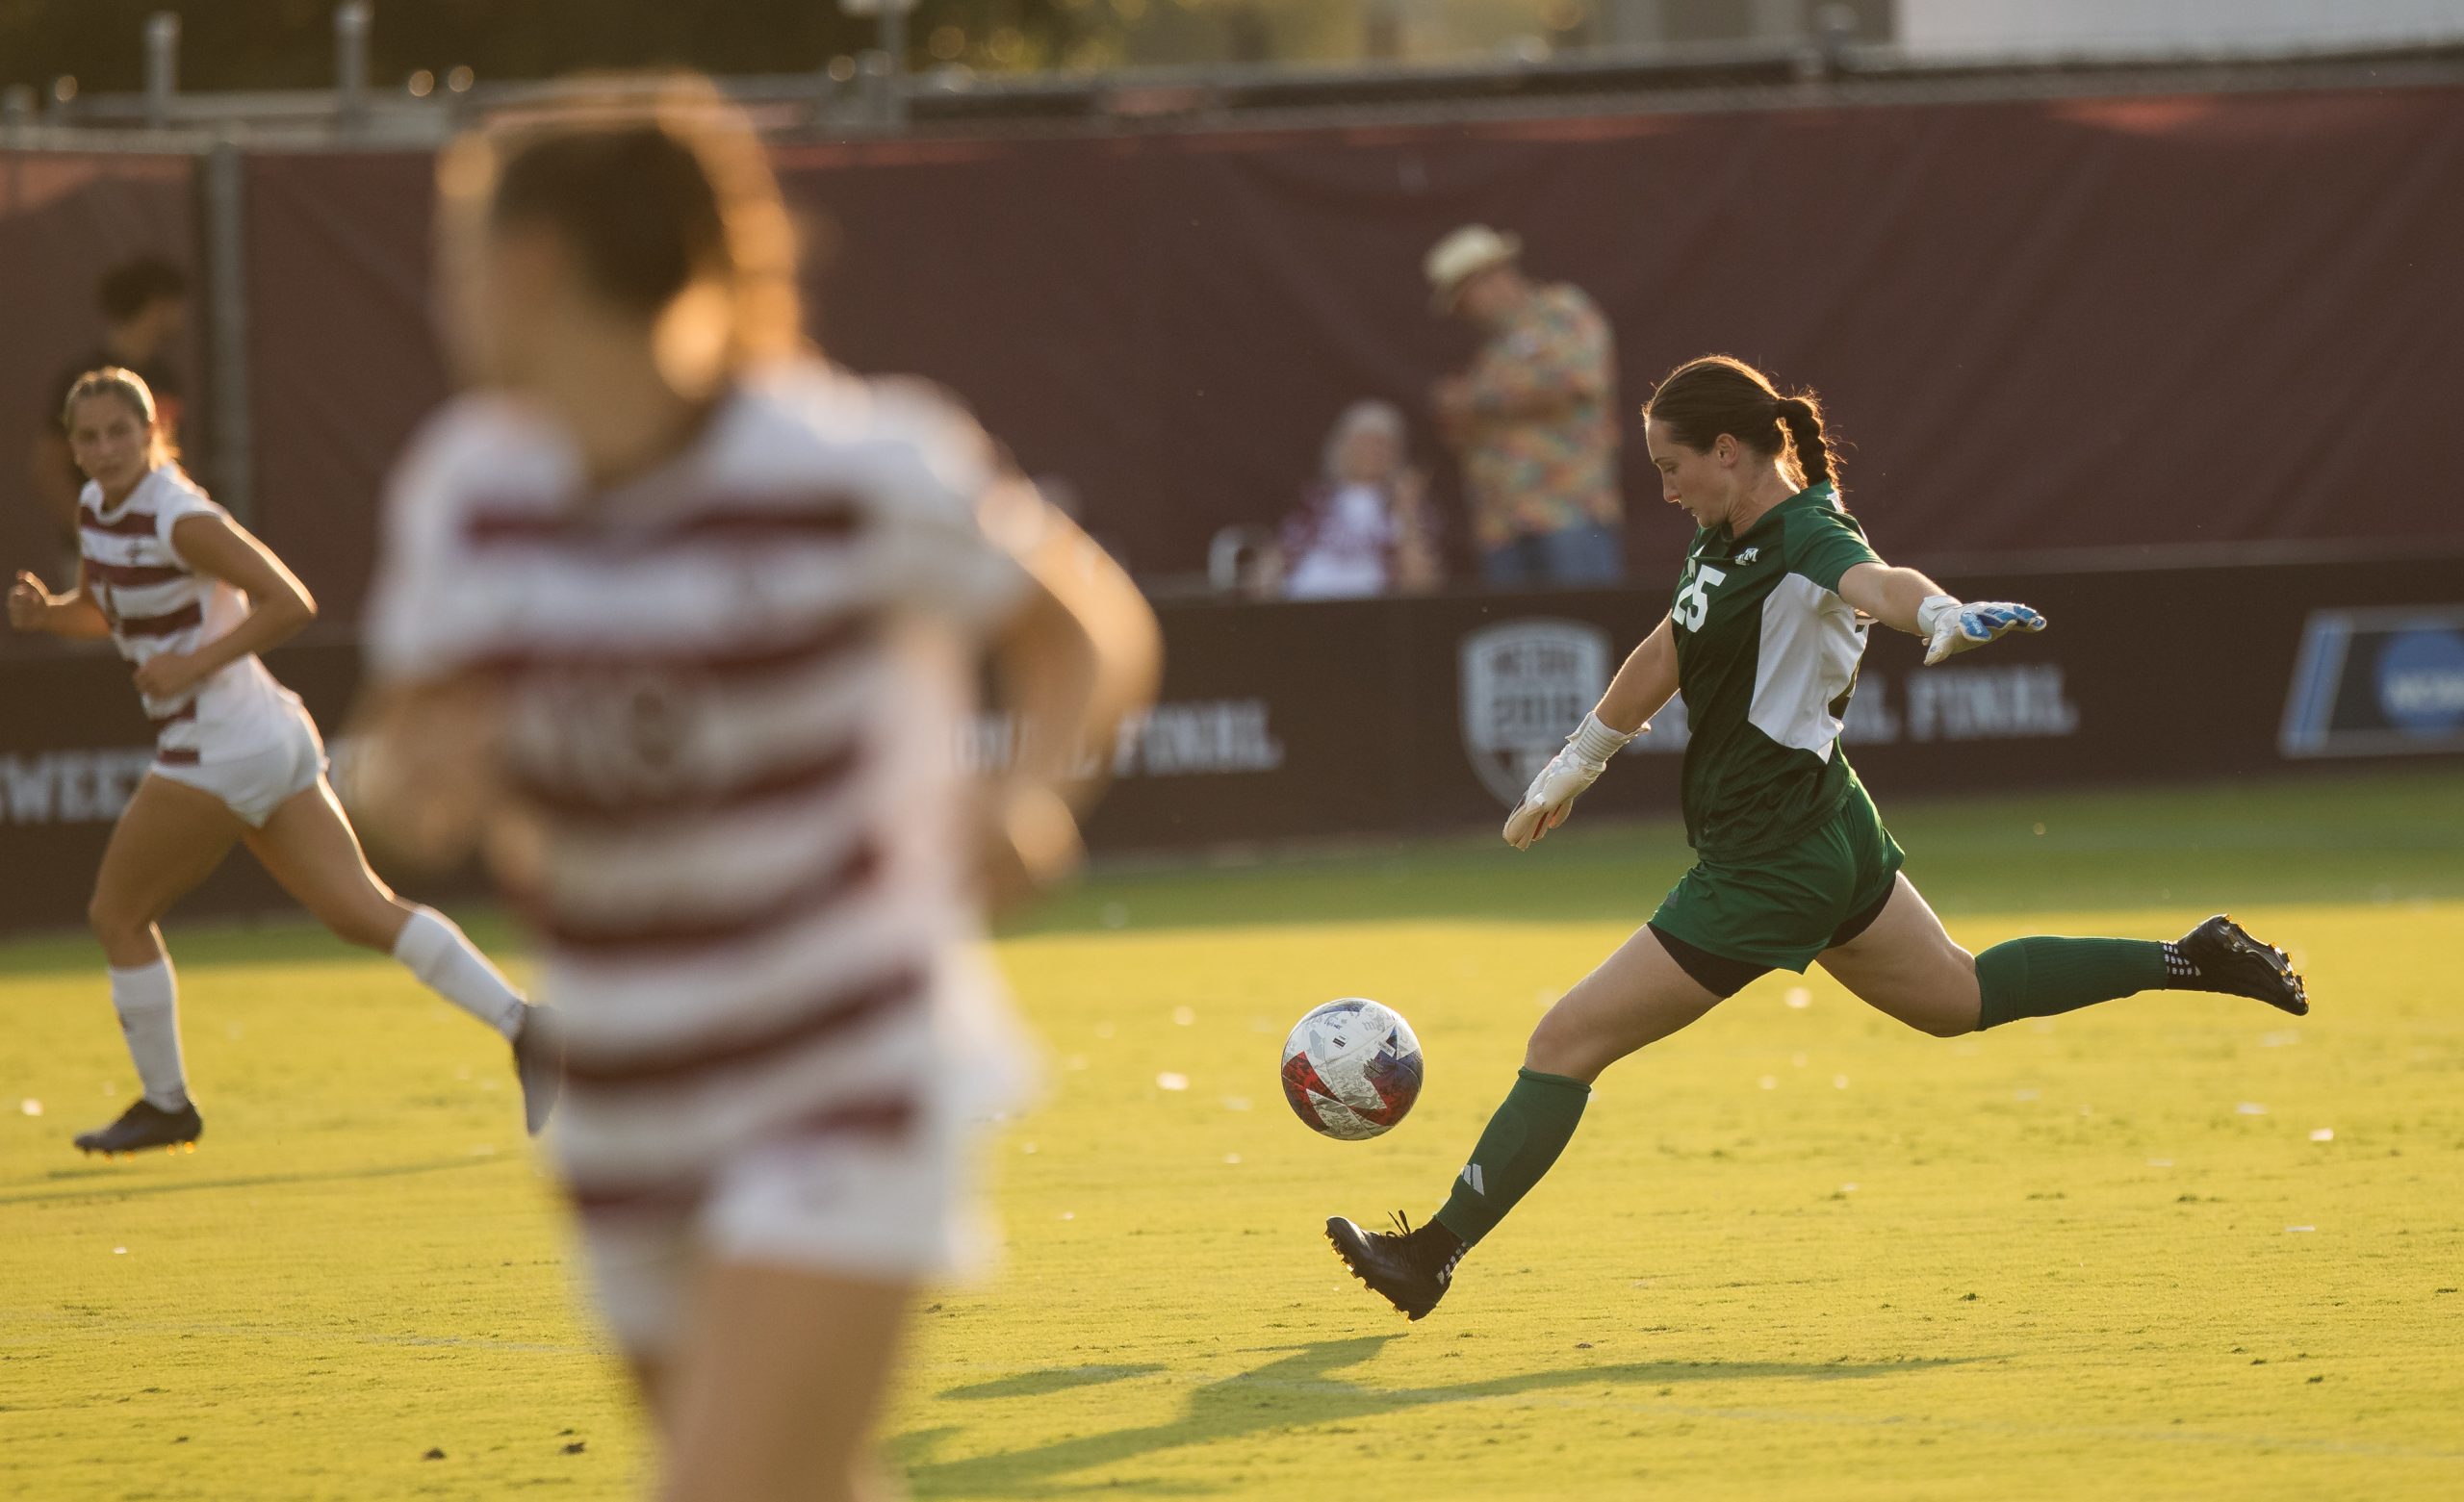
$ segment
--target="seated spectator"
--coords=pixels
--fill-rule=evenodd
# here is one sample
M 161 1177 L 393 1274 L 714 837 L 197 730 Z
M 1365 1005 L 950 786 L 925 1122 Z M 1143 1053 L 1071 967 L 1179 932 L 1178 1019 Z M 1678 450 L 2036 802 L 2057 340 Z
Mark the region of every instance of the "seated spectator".
M 1395 405 L 1373 400 L 1355 403 L 1343 414 L 1326 442 L 1322 475 L 1282 527 L 1283 593 L 1289 598 L 1370 598 L 1396 590 L 1425 590 L 1440 581 L 1433 516 L 1426 502 L 1424 478 L 1406 465 L 1404 420 Z
M 1282 559 L 1276 535 L 1272 528 L 1236 524 L 1219 529 L 1211 540 L 1208 557 L 1208 582 L 1215 591 L 1256 599 L 1278 598 L 1282 593 Z

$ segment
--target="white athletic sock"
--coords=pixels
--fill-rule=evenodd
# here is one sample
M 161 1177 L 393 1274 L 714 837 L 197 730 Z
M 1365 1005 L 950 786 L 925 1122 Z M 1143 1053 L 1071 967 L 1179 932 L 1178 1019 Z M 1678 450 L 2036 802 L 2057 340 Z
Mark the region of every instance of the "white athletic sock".
M 167 956 L 147 965 L 130 969 L 109 968 L 112 999 L 147 1102 L 167 1110 L 177 1110 L 188 1104 L 176 1012 L 175 977 Z
M 392 955 L 424 984 L 511 1039 L 519 1031 L 526 1009 L 525 999 L 472 944 L 452 921 L 430 907 L 417 906 L 397 939 Z

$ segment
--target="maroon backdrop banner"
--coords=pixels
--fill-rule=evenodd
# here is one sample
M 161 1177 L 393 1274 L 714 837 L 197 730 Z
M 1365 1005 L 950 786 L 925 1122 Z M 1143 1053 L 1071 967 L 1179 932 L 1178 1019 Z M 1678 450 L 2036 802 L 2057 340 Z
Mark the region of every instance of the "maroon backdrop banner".
M 1323 432 L 1346 402 L 1375 395 L 1422 415 L 1425 390 L 1468 350 L 1468 336 L 1430 316 L 1419 256 L 1447 228 L 1480 219 L 1522 234 L 1532 271 L 1586 287 L 1615 323 L 1627 411 L 1679 360 L 1724 349 L 1822 393 L 1843 440 L 1853 502 L 1912 555 L 2014 553 L 2071 546 L 2459 537 L 2443 408 L 2464 385 L 2464 301 L 2452 288 L 2464 237 L 2464 89 L 2418 89 L 1738 111 L 1450 127 L 782 146 L 782 179 L 834 247 L 811 280 L 817 334 L 855 369 L 921 373 L 957 389 L 1035 474 L 1068 480 L 1091 527 L 1146 573 L 1196 570 L 1217 527 L 1274 520 L 1313 471 Z M 259 513 L 270 537 L 334 609 L 354 607 L 367 572 L 372 497 L 388 459 L 444 385 L 427 332 L 428 160 L 419 156 L 259 156 L 249 169 Z M 1638 559 L 1679 534 L 1636 442 L 1624 466 Z
M 55 586 L 66 585 L 66 551 L 38 507 L 31 482 L 32 448 L 40 431 L 60 417 L 51 407 L 54 382 L 67 366 L 88 356 L 101 343 L 102 325 L 93 291 L 102 273 L 119 262 L 148 252 L 186 266 L 192 261 L 192 163 L 186 157 L 0 150 L 0 577 L 13 578 L 19 569 L 40 573 Z M 193 447 L 203 447 L 206 422 L 194 360 L 188 360 L 186 431 Z
M 2464 549 L 2411 557 L 2200 569 L 2106 569 L 1954 574 L 1945 582 L 1971 598 L 2023 599 L 2044 610 L 2052 627 L 1927 670 L 1916 639 L 1877 628 L 1843 731 L 1849 757 L 1887 813 L 1904 800 L 1964 792 L 2014 796 L 2046 788 L 2169 783 L 2464 756 Z M 1116 777 L 1086 831 L 1097 853 L 1178 851 L 1260 842 L 1494 830 L 1606 681 L 1623 652 L 1668 608 L 1674 548 L 1645 585 L 1534 594 L 1460 590 L 1423 597 L 1327 602 L 1176 601 L 1159 607 L 1168 659 L 1159 700 L 1097 753 Z M 76 925 L 114 822 L 151 761 L 149 731 L 122 668 L 99 643 L 0 661 L 0 701 L 30 712 L 0 718 L 0 930 Z M 1671 705 L 1582 801 L 1583 818 L 1675 815 L 1686 727 L 1681 705 Z M 270 668 L 302 697 L 347 764 L 345 714 L 359 682 L 359 653 L 346 632 L 331 629 L 270 654 Z M 288 904 L 244 854 L 226 861 L 181 913 L 277 910 Z M 993 764 L 1008 738 L 992 717 L 964 748 L 973 765 Z M 409 890 L 437 897 L 469 886 L 412 875 Z

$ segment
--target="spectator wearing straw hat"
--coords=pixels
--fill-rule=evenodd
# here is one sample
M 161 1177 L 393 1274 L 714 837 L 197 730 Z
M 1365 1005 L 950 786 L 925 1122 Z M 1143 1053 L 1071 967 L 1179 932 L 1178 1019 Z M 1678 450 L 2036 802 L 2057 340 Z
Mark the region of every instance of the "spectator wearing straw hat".
M 1468 370 L 1439 382 L 1432 396 L 1440 431 L 1459 455 L 1483 578 L 1501 587 L 1610 583 L 1622 576 L 1623 505 L 1616 484 L 1618 439 L 1613 420 L 1614 356 L 1608 324 L 1589 295 L 1568 284 L 1534 284 L 1519 267 L 1520 240 L 1476 223 L 1456 229 L 1430 249 L 1424 264 L 1437 311 L 1464 318 L 1486 336 Z

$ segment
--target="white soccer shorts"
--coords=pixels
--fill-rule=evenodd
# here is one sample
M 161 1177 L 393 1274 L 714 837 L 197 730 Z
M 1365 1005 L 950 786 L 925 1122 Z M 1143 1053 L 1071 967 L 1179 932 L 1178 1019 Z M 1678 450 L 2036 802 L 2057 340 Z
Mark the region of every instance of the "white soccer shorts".
M 638 1358 L 662 1353 L 678 1341 L 693 1280 L 714 1264 L 737 1262 L 903 1286 L 978 1275 L 989 1260 L 991 1238 L 972 1189 L 979 1132 L 951 1100 L 942 1100 L 896 1133 L 856 1133 L 752 1146 L 720 1171 L 696 1207 L 685 1210 L 639 1208 L 585 1214 L 580 1229 L 600 1307 L 622 1349 Z
M 234 814 L 252 828 L 262 828 L 272 813 L 291 798 L 315 785 L 327 767 L 323 744 L 313 721 L 295 700 L 277 719 L 273 737 L 235 755 L 205 751 L 197 761 L 174 763 L 158 758 L 149 769 L 151 775 L 198 789 L 218 798 Z

